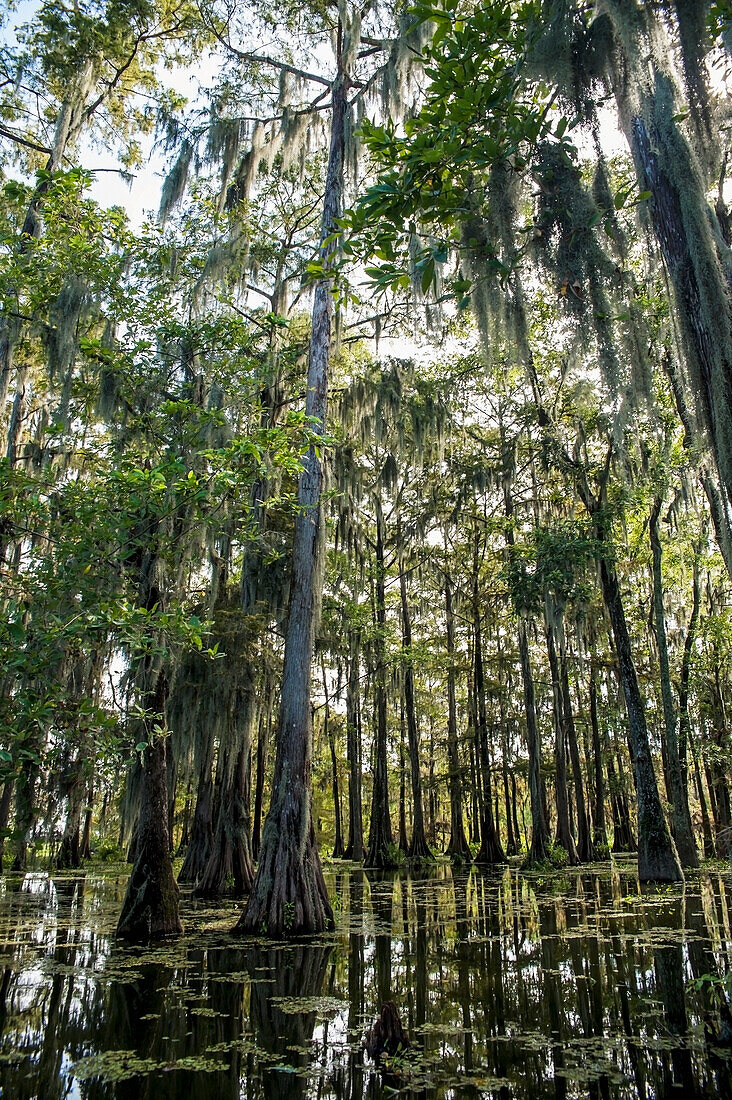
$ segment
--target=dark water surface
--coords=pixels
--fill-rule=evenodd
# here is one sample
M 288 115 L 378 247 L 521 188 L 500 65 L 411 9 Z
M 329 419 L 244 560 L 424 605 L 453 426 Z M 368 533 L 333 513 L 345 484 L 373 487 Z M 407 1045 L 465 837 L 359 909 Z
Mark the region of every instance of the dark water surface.
M 354 870 L 330 870 L 326 876 L 339 920 L 336 935 L 314 944 L 290 945 L 238 940 L 228 935 L 239 910 L 232 902 L 212 907 L 184 900 L 185 936 L 147 951 L 116 945 L 113 935 L 126 877 L 111 870 L 74 875 L 31 875 L 0 878 L 0 1094 L 9 1100 L 76 1098 L 211 1100 L 298 1098 L 353 1100 L 401 1095 L 434 1100 L 456 1097 L 588 1097 L 593 1098 L 732 1097 L 732 1058 L 704 1032 L 718 1024 L 719 991 L 730 972 L 732 874 L 715 870 L 690 877 L 684 888 L 641 891 L 630 864 L 540 878 L 507 871 L 458 873 L 442 865 L 429 874 L 377 877 Z M 386 999 L 394 999 L 413 1042 L 393 1075 L 377 1073 L 362 1051 L 362 1035 Z

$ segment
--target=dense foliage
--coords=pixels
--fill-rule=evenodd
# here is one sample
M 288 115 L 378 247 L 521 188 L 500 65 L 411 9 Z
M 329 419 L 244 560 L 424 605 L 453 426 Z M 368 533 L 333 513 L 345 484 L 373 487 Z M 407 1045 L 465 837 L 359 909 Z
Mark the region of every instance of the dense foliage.
M 378 868 L 447 855 L 456 862 L 582 863 L 638 849 L 641 879 L 675 881 L 702 856 L 728 858 L 732 841 L 730 733 L 732 441 L 732 261 L 726 187 L 730 11 L 724 3 L 446 2 L 429 6 L 260 4 L 42 3 L 14 47 L 2 48 L 0 254 L 1 505 L 0 851 L 19 871 L 34 863 L 74 866 L 94 853 L 134 862 L 119 932 L 135 939 L 179 929 L 172 854 L 182 856 L 179 881 L 208 896 L 252 894 L 242 930 L 290 934 L 321 929 L 331 919 L 317 848 Z M 90 149 L 109 171 L 130 172 L 152 155 L 168 157 L 158 217 L 137 224 L 91 197 Z M 210 85 L 186 98 L 166 82 L 189 80 L 203 51 Z

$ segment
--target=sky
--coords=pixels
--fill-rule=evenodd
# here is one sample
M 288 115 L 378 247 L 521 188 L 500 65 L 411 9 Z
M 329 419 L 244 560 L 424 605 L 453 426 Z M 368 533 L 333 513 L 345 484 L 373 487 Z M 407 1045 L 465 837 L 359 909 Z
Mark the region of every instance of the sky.
M 92 197 L 104 207 L 118 205 L 124 208 L 134 227 L 139 227 L 145 219 L 156 215 L 159 203 L 161 185 L 166 169 L 166 159 L 160 151 L 154 148 L 153 137 L 145 135 L 141 139 L 143 147 L 143 163 L 134 169 L 132 183 L 128 184 L 117 170 L 118 164 L 116 157 L 95 143 L 86 143 L 79 161 L 87 168 L 95 173 L 91 191 Z M 189 69 L 161 70 L 161 80 L 191 101 L 198 95 L 201 84 L 211 80 L 215 71 L 216 61 L 210 54 L 196 59 L 195 65 Z M 39 6 L 38 0 L 20 0 L 8 12 L 8 0 L 0 0 L 0 45 L 17 46 L 17 29 L 29 22 Z

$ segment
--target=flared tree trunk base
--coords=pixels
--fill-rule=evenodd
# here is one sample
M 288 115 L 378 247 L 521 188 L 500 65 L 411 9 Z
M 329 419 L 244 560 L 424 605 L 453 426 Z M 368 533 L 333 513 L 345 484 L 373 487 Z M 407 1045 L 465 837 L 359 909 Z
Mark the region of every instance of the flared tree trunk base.
M 468 842 L 462 829 L 456 831 L 452 831 L 445 854 L 453 864 L 458 865 L 470 864 L 473 857 Z
M 638 851 L 636 840 L 629 827 L 620 826 L 615 826 L 612 850 L 615 853 L 634 853 Z
M 387 870 L 393 870 L 397 868 L 399 864 L 395 856 L 393 843 L 385 840 L 373 839 L 364 860 L 364 868 L 368 869 Z
M 128 884 L 117 929 L 118 937 L 134 942 L 142 943 L 181 933 L 182 927 L 178 912 L 179 890 L 173 874 L 168 832 L 166 762 L 166 738 L 160 737 L 145 750 L 140 816 L 138 824 L 135 862 Z
M 493 821 L 484 821 L 482 829 L 482 838 L 480 847 L 473 860 L 476 865 L 493 865 L 506 863 L 507 859 L 494 825 Z
M 595 857 L 594 844 L 588 836 L 578 838 L 577 849 L 578 863 L 584 863 L 593 862 Z
M 638 853 L 638 874 L 640 882 L 681 882 L 684 878 L 677 852 L 669 832 L 663 828 L 653 829 L 647 827 L 639 830 Z
M 232 842 L 228 841 L 214 849 L 209 858 L 203 874 L 194 891 L 194 897 L 218 897 L 222 896 L 241 897 L 250 893 L 254 879 L 254 869 L 244 842 L 240 839 Z
M 80 847 L 80 836 L 78 827 L 75 832 L 64 834 L 56 860 L 56 866 L 59 870 L 74 869 L 80 868 L 82 863 Z
M 367 851 L 363 844 L 357 845 L 349 844 L 344 851 L 342 858 L 347 861 L 351 861 L 359 863 L 363 863 L 367 856 Z
M 288 829 L 285 822 L 277 823 L 267 820 L 260 861 L 247 905 L 239 921 L 233 930 L 235 934 L 266 936 L 272 938 L 291 938 L 316 935 L 334 927 L 334 918 L 326 888 L 312 824 L 308 831 L 303 851 L 299 850 L 296 829 Z
M 211 849 L 211 839 L 206 842 L 194 838 L 190 842 L 185 855 L 184 860 L 178 875 L 178 883 L 188 885 L 196 885 L 202 878 L 210 857 Z
M 568 854 L 568 866 L 576 866 L 581 862 L 574 840 L 571 833 L 562 832 L 558 831 L 555 837 L 555 845 L 561 846 Z
M 210 789 L 198 798 L 191 828 L 189 841 L 182 866 L 178 875 L 178 883 L 196 885 L 202 878 L 210 858 L 213 842 L 213 829 L 211 817 L 211 794 Z
M 178 911 L 179 890 L 172 873 L 172 867 L 152 867 L 144 859 L 137 862 L 130 877 L 117 930 L 117 937 L 136 943 L 144 943 L 169 936 L 181 934 L 183 930 Z
M 408 857 L 411 861 L 421 863 L 431 863 L 435 861 L 435 857 L 428 844 L 425 835 L 415 830 L 408 850 Z
M 549 846 L 549 842 L 548 837 L 533 835 L 527 856 L 521 866 L 522 870 L 529 871 L 544 863 L 547 858 Z

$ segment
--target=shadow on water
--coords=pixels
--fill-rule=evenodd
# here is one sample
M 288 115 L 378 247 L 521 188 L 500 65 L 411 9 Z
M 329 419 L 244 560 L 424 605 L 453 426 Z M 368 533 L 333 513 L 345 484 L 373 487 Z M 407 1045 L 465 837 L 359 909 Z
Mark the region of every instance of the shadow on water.
M 666 1100 L 732 1096 L 730 1044 L 724 1036 L 732 967 L 730 920 L 732 875 L 715 871 L 690 877 L 684 888 L 641 889 L 629 863 L 544 877 L 508 869 L 458 871 L 442 865 L 417 873 L 374 874 L 340 867 L 328 877 L 339 920 L 334 938 L 310 944 L 243 943 L 228 934 L 237 917 L 233 903 L 207 907 L 187 899 L 186 936 L 146 951 L 115 944 L 113 932 L 125 881 L 122 874 L 33 875 L 0 879 L 0 1095 L 18 1100 L 174 1100 L 381 1100 L 396 1094 L 416 1100 L 565 1098 Z M 364 1054 L 363 1037 L 388 1000 L 394 1003 L 410 1044 L 378 1067 Z

